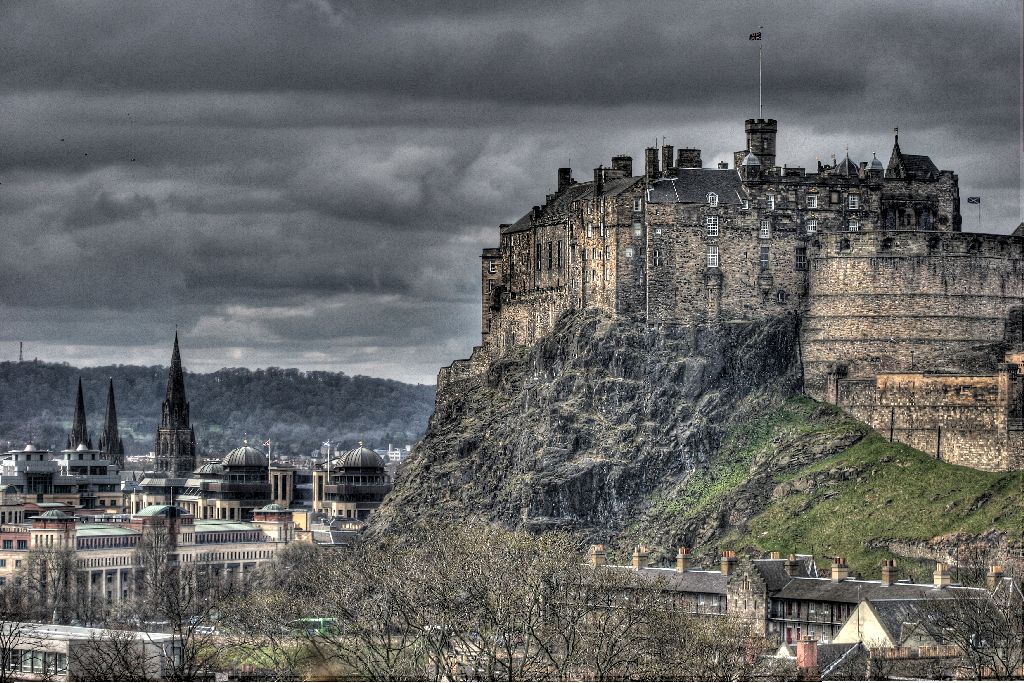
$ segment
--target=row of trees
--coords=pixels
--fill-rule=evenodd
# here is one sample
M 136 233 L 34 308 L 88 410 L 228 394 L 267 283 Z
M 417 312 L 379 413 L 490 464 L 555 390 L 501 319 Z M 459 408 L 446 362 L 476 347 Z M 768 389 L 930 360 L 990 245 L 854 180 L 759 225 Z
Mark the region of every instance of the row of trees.
M 772 645 L 745 623 L 726 616 L 698 618 L 670 607 L 664 584 L 631 571 L 607 567 L 600 571 L 581 563 L 584 548 L 570 534 L 552 533 L 538 536 L 487 525 L 428 525 L 405 531 L 400 539 L 376 539 L 342 551 L 295 543 L 242 580 L 177 561 L 167 531 L 151 528 L 136 551 L 136 566 L 129 598 L 110 604 L 94 590 L 66 550 L 32 551 L 17 579 L 0 589 L 0 683 L 7 683 L 10 653 L 20 646 L 16 625 L 24 621 L 76 622 L 110 629 L 73 658 L 74 675 L 87 680 L 140 680 L 155 668 L 135 631 L 172 634 L 177 652 L 161 674 L 169 680 L 200 680 L 214 671 L 241 670 L 251 677 L 273 680 L 726 680 L 795 676 L 794 667 L 766 668 L 762 656 Z M 1013 677 L 1024 662 L 1024 620 L 1018 586 L 1005 585 L 990 603 L 968 598 L 937 600 L 921 612 L 930 615 L 925 627 L 961 649 L 963 670 L 977 677 Z M 883 678 L 900 672 L 887 661 L 873 660 L 856 675 Z

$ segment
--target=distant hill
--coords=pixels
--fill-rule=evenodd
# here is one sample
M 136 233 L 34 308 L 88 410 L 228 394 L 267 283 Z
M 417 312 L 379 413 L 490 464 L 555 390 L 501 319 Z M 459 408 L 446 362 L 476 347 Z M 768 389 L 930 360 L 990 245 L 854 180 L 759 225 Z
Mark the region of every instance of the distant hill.
M 252 439 L 272 439 L 276 452 L 306 454 L 327 439 L 353 445 L 361 439 L 373 446 L 414 443 L 422 434 L 433 407 L 435 387 L 341 373 L 273 368 L 258 370 L 230 368 L 207 374 L 185 373 L 186 388 L 201 455 L 219 455 L 239 445 L 245 433 Z M 151 451 L 167 381 L 167 368 L 118 365 L 88 368 L 32 361 L 0 363 L 0 447 L 20 446 L 31 436 L 36 445 L 63 448 L 73 415 L 75 387 L 79 377 L 83 379 L 88 425 L 95 444 L 102 425 L 108 378 L 114 379 L 119 424 L 127 451 L 132 455 Z

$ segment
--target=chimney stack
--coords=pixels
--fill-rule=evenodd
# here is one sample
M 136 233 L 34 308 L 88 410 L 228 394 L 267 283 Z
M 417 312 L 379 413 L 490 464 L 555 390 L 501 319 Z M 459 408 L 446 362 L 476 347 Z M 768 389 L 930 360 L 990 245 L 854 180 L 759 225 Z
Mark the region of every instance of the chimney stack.
M 676 560 L 676 570 L 680 572 L 684 572 L 688 569 L 689 549 L 684 547 L 679 547 L 678 550 Z
M 798 572 L 798 564 L 797 559 L 795 554 L 790 554 L 786 561 L 784 565 L 785 570 L 788 576 L 796 576 Z
M 940 589 L 947 587 L 951 582 L 950 576 L 948 570 L 948 566 L 942 562 L 937 562 L 933 575 L 933 579 L 935 588 Z
M 992 565 L 986 577 L 986 584 L 988 588 L 994 590 L 1002 579 L 1003 577 L 1003 567 L 1000 565 Z
M 797 680 L 812 681 L 820 680 L 820 673 L 818 669 L 818 642 L 813 636 L 804 636 L 799 639 L 797 643 L 796 661 L 797 667 Z
M 892 586 L 895 581 L 896 568 L 894 560 L 888 559 L 882 561 L 881 572 L 881 585 L 885 587 Z
M 591 566 L 602 566 L 606 564 L 607 558 L 605 548 L 603 544 L 599 544 L 591 546 L 589 557 Z
M 601 166 L 594 168 L 594 195 L 600 195 L 603 191 L 603 186 L 605 170 L 602 164 Z
M 735 569 L 736 563 L 736 555 L 735 551 L 727 550 L 728 551 L 723 551 L 721 559 L 721 573 L 727 576 L 731 575 Z
M 678 168 L 697 169 L 702 168 L 701 150 L 693 148 L 680 148 L 677 153 L 677 161 L 676 165 Z
M 831 568 L 831 580 L 834 582 L 839 582 L 845 580 L 849 577 L 849 569 L 844 557 L 836 556 Z
M 612 158 L 612 167 L 623 174 L 623 177 L 632 177 L 632 157 L 627 155 L 618 155 L 613 157 Z
M 769 555 L 769 559 L 774 560 L 780 560 L 781 558 L 781 553 L 778 551 L 771 551 Z
M 632 567 L 637 570 L 646 568 L 648 565 L 648 551 L 645 546 L 639 545 L 641 546 L 636 546 L 632 558 Z
M 673 160 L 674 146 L 666 144 L 661 147 L 663 175 L 667 176 L 670 175 L 673 168 L 672 162 Z
M 658 149 L 655 147 L 649 147 L 645 149 L 645 174 L 648 181 L 651 181 L 655 179 L 659 176 L 659 170 Z
M 724 161 L 720 161 L 718 164 L 718 169 L 721 170 L 725 170 L 729 169 L 728 162 Z
M 559 193 L 568 187 L 574 184 L 574 180 L 572 178 L 572 173 L 571 168 L 567 167 L 558 168 L 558 181 L 557 190 Z

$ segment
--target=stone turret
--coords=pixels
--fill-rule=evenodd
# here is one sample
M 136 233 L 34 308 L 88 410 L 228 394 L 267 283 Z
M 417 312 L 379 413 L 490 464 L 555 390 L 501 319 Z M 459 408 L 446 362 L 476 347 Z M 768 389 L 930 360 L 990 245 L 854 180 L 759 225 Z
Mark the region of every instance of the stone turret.
M 776 119 L 747 119 L 745 123 L 745 129 L 747 141 L 747 150 L 755 155 L 760 159 L 762 168 L 769 173 L 776 165 L 776 137 L 778 128 Z

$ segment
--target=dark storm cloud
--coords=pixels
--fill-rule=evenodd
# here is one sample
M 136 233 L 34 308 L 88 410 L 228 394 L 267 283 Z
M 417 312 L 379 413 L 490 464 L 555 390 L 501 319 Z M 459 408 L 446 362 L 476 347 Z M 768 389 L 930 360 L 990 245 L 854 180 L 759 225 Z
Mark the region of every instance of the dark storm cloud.
M 808 166 L 848 147 L 852 158 L 888 157 L 892 127 L 899 124 L 904 151 L 927 154 L 960 174 L 961 195 L 983 195 L 983 227 L 1006 232 L 1020 220 L 1019 97 L 1020 6 L 1015 2 L 657 3 L 444 2 L 295 0 L 277 3 L 144 2 L 4 3 L 0 13 L 0 220 L 6 240 L 0 259 L 0 347 L 23 339 L 42 356 L 72 362 L 162 362 L 176 323 L 196 369 L 241 365 L 324 367 L 430 382 L 438 366 L 466 353 L 478 338 L 478 250 L 496 242 L 496 224 L 514 220 L 554 188 L 555 169 L 571 160 L 578 179 L 619 151 L 641 156 L 641 148 L 663 135 L 677 145 L 699 146 L 708 165 L 743 147 L 742 120 L 757 110 L 756 46 L 746 35 L 764 25 L 766 113 L 780 120 L 780 161 Z M 965 228 L 975 228 L 978 216 L 965 211 Z

